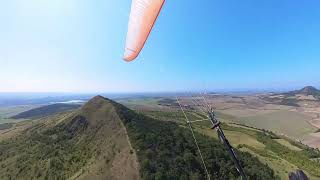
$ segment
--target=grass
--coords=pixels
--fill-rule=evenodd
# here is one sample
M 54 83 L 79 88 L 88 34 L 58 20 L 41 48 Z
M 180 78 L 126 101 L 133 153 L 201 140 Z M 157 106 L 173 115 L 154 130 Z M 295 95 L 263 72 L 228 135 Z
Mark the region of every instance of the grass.
M 308 118 L 308 117 L 297 112 L 289 111 L 284 111 L 286 110 L 283 111 L 278 111 L 266 114 L 258 115 L 254 116 L 237 118 L 236 121 L 244 124 L 262 129 L 266 129 L 281 134 L 283 133 L 284 135 L 298 139 L 310 133 L 312 133 L 318 130 L 307 122 Z
M 269 165 L 281 179 L 288 179 L 288 173 L 298 169 L 296 166 L 280 158 L 276 158 L 276 159 L 272 157 L 268 157 L 259 152 L 251 149 L 253 148 L 241 147 L 240 150 L 246 152 L 248 152 L 258 158 L 261 162 Z M 267 151 L 264 152 L 268 153 Z
M 298 151 L 300 151 L 303 150 L 298 147 L 293 145 L 289 142 L 283 139 L 275 139 L 275 141 L 279 143 L 284 146 L 285 146 L 291 150 Z
M 134 147 L 140 150 L 137 152 L 141 166 L 140 171 L 143 179 L 206 179 L 199 155 L 189 130 L 185 128 L 179 128 L 176 123 L 167 121 L 161 121 L 150 118 L 150 113 L 146 116 L 138 116 L 131 111 L 121 108 L 117 108 L 121 110 L 122 119 L 133 119 L 133 121 L 125 122 L 129 136 Z M 213 138 L 209 138 L 201 133 L 195 132 L 198 141 L 209 172 L 211 175 L 212 179 L 239 179 L 239 174 L 236 172 L 231 158 L 220 142 Z M 242 152 L 237 152 L 240 158 L 241 164 L 245 164 L 244 168 L 247 174 L 250 179 L 278 179 L 274 175 L 272 170 L 266 165 L 261 163 L 249 154 Z M 196 118 L 201 115 L 187 111 L 189 116 Z M 163 114 L 157 112 L 152 115 L 162 116 Z M 176 117 L 177 113 L 172 113 L 171 117 Z M 164 114 L 168 116 L 168 112 Z M 180 119 L 174 120 L 178 122 Z
M 319 159 L 320 153 L 312 150 L 305 146 L 291 140 L 278 136 L 273 133 L 249 127 L 250 126 L 277 131 L 286 129 L 286 134 L 295 137 L 310 131 L 310 125 L 305 121 L 306 117 L 296 112 L 282 111 L 259 115 L 246 118 L 240 118 L 222 113 L 217 113 L 218 118 L 224 122 L 222 125 L 226 135 L 232 145 L 243 152 L 248 152 L 259 159 L 263 164 L 267 164 L 283 179 L 288 179 L 288 173 L 299 168 L 303 169 L 312 179 L 319 179 L 320 173 L 318 169 L 320 165 L 315 159 Z M 49 166 L 56 170 L 58 177 L 63 173 L 68 177 L 75 173 L 79 173 L 77 170 L 86 163 L 89 158 L 86 153 L 90 153 L 95 150 L 85 148 L 92 142 L 85 138 L 81 139 L 63 139 L 58 143 L 47 143 L 53 141 L 57 138 L 65 133 L 63 129 L 56 128 L 54 132 L 39 131 L 40 129 L 33 129 L 30 134 L 26 134 L 11 144 L 0 144 L 0 153 L 6 153 L 1 158 L 2 164 L 6 165 L 0 173 L 4 175 L 9 173 L 4 171 L 10 171 L 10 166 L 18 166 L 18 172 L 9 172 L 20 175 L 24 173 L 27 175 L 31 174 L 41 176 L 55 172 L 46 171 Z M 179 127 L 166 122 L 166 125 L 162 127 L 163 122 L 159 122 L 147 119 L 140 122 L 139 127 L 139 131 L 143 129 L 148 133 L 148 137 L 145 133 L 137 132 L 136 147 L 141 143 L 148 146 L 161 141 L 153 141 L 154 138 L 165 138 L 158 145 L 162 147 L 163 142 L 171 142 L 173 136 L 178 136 L 184 139 L 190 147 L 194 146 L 189 134 L 185 136 L 183 131 L 174 131 Z M 158 119 L 162 121 L 172 121 L 183 127 L 186 125 L 184 116 L 181 111 L 169 111 L 151 110 L 142 112 L 153 119 Z M 218 139 L 215 131 L 209 129 L 210 123 L 207 121 L 192 124 L 196 131 L 201 134 Z M 159 99 L 149 98 L 144 99 L 138 99 L 128 103 L 134 105 L 138 100 L 140 105 L 154 106 Z M 4 119 L 18 113 L 21 109 L 16 109 L 0 109 L 0 113 Z M 197 120 L 206 117 L 199 112 L 187 110 L 186 113 L 189 120 Z M 75 150 L 72 145 L 74 143 L 83 150 L 80 152 Z M 162 137 L 158 136 L 164 132 L 160 129 L 167 131 L 169 127 L 168 135 Z M 72 169 L 60 169 L 61 163 L 65 164 Z M 247 127 L 240 124 L 230 124 L 234 121 L 247 124 Z M 151 142 L 149 143 L 139 141 L 142 137 Z M 34 158 L 45 159 L 37 164 Z M 16 149 L 11 154 L 5 149 Z M 289 123 L 294 125 L 290 128 L 286 127 Z M 101 138 L 110 137 L 104 134 Z M 218 149 L 224 146 L 217 144 Z M 98 108 L 88 109 L 88 112 L 93 110 Z M 160 134 L 154 137 L 154 133 Z M 170 152 L 164 151 L 164 155 Z M 161 163 L 161 157 L 157 162 Z M 80 163 L 77 166 L 72 163 Z M 240 157 L 246 155 L 241 153 Z M 43 170 L 44 175 L 39 171 Z M 103 116 L 99 116 L 97 121 Z M 130 138 L 134 138 L 133 133 Z M 103 132 L 110 133 L 108 130 Z M 204 140 L 204 137 L 198 136 Z M 29 141 L 27 137 L 32 138 Z M 62 168 L 66 168 L 63 164 Z M 106 150 L 101 151 L 106 153 Z M 70 160 L 71 164 L 68 164 Z
M 19 106 L 15 106 L 5 107 L 0 107 L 0 120 L 1 118 L 3 119 L 8 118 L 15 115 L 28 110 L 38 107 L 39 106 L 31 105 L 21 106 L 23 105 Z
M 277 174 L 283 179 L 288 179 L 288 173 L 294 171 L 299 168 L 303 169 L 312 179 L 317 179 L 320 174 L 317 169 L 320 165 L 312 160 L 315 158 L 307 157 L 314 155 L 313 150 L 307 151 L 308 147 L 292 140 L 289 140 L 285 138 L 281 138 L 273 133 L 239 124 L 229 123 L 234 121 L 235 117 L 221 113 L 217 114 L 218 118 L 223 118 L 224 122 L 222 126 L 226 136 L 234 147 L 237 147 L 241 150 L 248 152 L 257 157 L 258 157 L 261 162 L 266 163 L 275 170 Z M 274 121 L 278 118 L 283 118 L 287 120 L 283 121 L 279 125 L 283 125 L 289 121 L 297 122 L 298 125 L 303 125 L 307 127 L 311 127 L 307 123 L 301 122 L 301 115 L 297 118 L 293 118 L 286 112 L 274 113 L 273 117 L 266 123 Z M 200 122 L 192 124 L 196 131 L 217 139 L 217 136 L 215 131 L 208 129 L 210 126 L 210 122 Z M 182 112 L 171 112 L 166 112 L 165 116 L 175 115 L 168 119 L 180 117 L 174 121 L 180 121 L 184 118 Z M 153 116 L 162 116 L 165 114 L 158 113 Z M 320 152 L 315 152 L 316 156 L 320 156 Z M 186 128 L 185 124 L 180 124 Z M 264 138 L 268 139 L 266 142 Z M 302 162 L 298 159 L 304 160 Z M 264 118 L 268 120 L 268 117 Z M 232 117 L 232 120 L 228 119 Z M 250 126 L 254 126 L 252 123 Z
M 126 170 L 126 174 L 131 175 L 129 165 L 125 164 L 118 168 L 116 163 L 126 160 L 131 167 L 137 161 L 129 158 L 133 157 L 129 152 L 131 148 L 127 139 L 127 135 L 121 122 L 111 105 L 97 100 L 76 112 L 61 113 L 51 117 L 35 120 L 33 126 L 25 129 L 22 133 L 7 139 L 0 141 L 0 179 L 68 179 L 77 174 L 77 177 L 83 174 L 98 179 L 113 179 L 110 177 L 98 177 L 103 174 L 99 171 L 105 172 L 108 176 L 113 175 L 122 179 L 129 179 L 122 176 L 122 168 Z M 133 172 L 138 174 L 137 169 Z M 112 168 L 116 169 L 113 172 Z M 121 174 L 117 175 L 118 171 Z
M 73 111 L 71 110 L 77 109 L 81 107 L 81 105 L 74 104 L 70 104 L 58 103 L 56 104 L 46 105 L 26 111 L 23 112 L 13 116 L 12 118 L 17 119 L 34 119 L 43 117 L 53 115 L 60 112 Z
M 136 98 L 124 99 L 118 100 L 118 102 L 126 105 L 132 105 L 130 106 L 139 105 L 157 105 L 157 104 L 159 100 L 160 99 L 161 101 L 161 98 L 150 98 L 146 97 L 147 98 Z
M 4 118 L 0 118 L 0 124 L 15 123 L 17 123 L 25 120 L 27 119 L 18 119 Z
M 262 149 L 265 147 L 262 143 L 258 141 L 254 138 L 246 134 L 240 132 L 232 131 L 225 130 L 224 132 L 230 143 L 235 147 L 239 146 L 237 145 L 242 145 L 244 144 L 258 149 Z M 208 129 L 201 129 L 203 130 L 198 130 L 199 132 L 203 132 L 207 135 L 216 139 L 218 139 L 218 137 L 215 131 Z
M 39 106 L 31 105 L 27 105 L 25 106 L 18 106 L 4 107 L 0 107 L 0 124 L 11 123 L 16 123 L 22 121 L 26 120 L 24 119 L 18 119 L 20 120 L 9 118 L 20 113 L 34 108 Z
M 184 114 L 180 111 L 175 111 L 171 112 L 167 111 L 144 111 L 143 113 L 150 117 L 164 121 L 171 121 L 175 122 L 179 124 L 185 124 L 185 118 Z M 205 118 L 207 117 L 198 112 L 192 111 L 185 111 L 186 115 L 190 122 L 191 121 L 200 120 Z
M 0 130 L 3 130 L 11 128 L 13 125 L 13 123 L 3 123 L 5 124 L 0 124 Z

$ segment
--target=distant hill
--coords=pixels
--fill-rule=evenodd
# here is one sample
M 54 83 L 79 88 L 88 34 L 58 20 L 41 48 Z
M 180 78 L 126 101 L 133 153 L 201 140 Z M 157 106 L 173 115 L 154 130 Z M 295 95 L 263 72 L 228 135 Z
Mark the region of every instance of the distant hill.
M 80 108 L 81 106 L 82 105 L 74 104 L 59 103 L 55 104 L 43 106 L 26 111 L 18 114 L 10 118 L 17 119 L 33 119 L 48 116 L 55 114 L 55 113 L 68 111 Z
M 0 142 L 0 179 L 134 179 L 207 179 L 190 131 L 172 122 L 159 121 L 137 113 L 120 104 L 100 96 L 96 96 L 78 110 L 74 112 L 69 112 L 48 117 L 46 121 L 35 121 L 33 126 L 14 138 L 9 138 Z M 218 140 L 196 133 L 197 138 L 212 179 L 236 179 L 240 178 L 228 153 Z M 237 151 L 241 162 L 249 179 L 277 179 L 272 169 L 248 153 Z
M 317 102 L 319 102 L 320 100 L 320 90 L 319 90 L 312 86 L 307 86 L 299 90 L 291 91 L 283 93 L 274 93 L 270 95 L 264 95 L 262 98 L 267 101 L 272 103 L 277 104 L 291 106 L 298 107 L 305 104 L 306 100 L 308 105 L 311 102 L 313 102 L 313 106 L 317 106 Z
M 320 96 L 320 90 L 319 90 L 312 86 L 307 86 L 299 90 L 290 92 L 288 93 L 295 94 L 300 94 L 307 95 Z

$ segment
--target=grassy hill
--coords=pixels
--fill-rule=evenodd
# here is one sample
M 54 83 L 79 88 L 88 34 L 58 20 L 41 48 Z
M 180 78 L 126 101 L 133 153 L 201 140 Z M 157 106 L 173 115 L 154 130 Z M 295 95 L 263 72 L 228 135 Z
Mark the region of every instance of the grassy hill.
M 141 179 L 207 179 L 200 161 L 198 153 L 194 145 L 190 131 L 173 122 L 167 122 L 156 120 L 152 118 L 135 112 L 121 105 L 97 95 L 78 111 L 59 114 L 40 120 L 33 120 L 34 125 L 26 129 L 19 135 L 0 140 L 0 179 Z M 238 179 L 239 175 L 234 168 L 233 163 L 223 146 L 216 140 L 200 133 L 195 133 L 212 179 Z M 272 169 L 248 153 L 239 151 L 238 154 L 247 174 L 250 179 L 277 179 Z
M 118 116 L 114 107 L 109 101 L 99 97 L 95 97 L 80 109 L 74 112 L 59 114 L 43 120 L 34 121 L 34 125 L 30 128 L 24 130 L 20 135 L 4 140 L 0 142 L 0 179 L 64 179 L 68 178 L 73 179 L 129 179 L 139 179 L 139 175 L 137 159 L 128 140 L 126 130 Z
M 13 119 L 33 119 L 47 116 L 55 114 L 59 112 L 69 111 L 72 110 L 77 109 L 82 106 L 81 105 L 73 104 L 72 104 L 59 103 L 55 104 L 43 106 L 36 108 L 23 112 L 11 117 Z
M 275 104 L 284 105 L 288 106 L 299 107 L 305 103 L 306 102 L 316 102 L 320 100 L 320 90 L 319 90 L 312 86 L 307 86 L 303 88 L 302 89 L 288 92 L 282 93 L 278 93 L 264 96 L 263 99 L 267 101 Z

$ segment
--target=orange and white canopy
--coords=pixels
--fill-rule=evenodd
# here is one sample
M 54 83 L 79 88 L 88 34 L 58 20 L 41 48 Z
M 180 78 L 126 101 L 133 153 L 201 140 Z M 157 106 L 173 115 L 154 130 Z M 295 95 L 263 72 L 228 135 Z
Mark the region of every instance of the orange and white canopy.
M 123 59 L 127 61 L 132 61 L 138 56 L 144 45 L 160 12 L 165 0 L 132 0 L 131 10 L 129 20 L 127 36 L 124 55 Z

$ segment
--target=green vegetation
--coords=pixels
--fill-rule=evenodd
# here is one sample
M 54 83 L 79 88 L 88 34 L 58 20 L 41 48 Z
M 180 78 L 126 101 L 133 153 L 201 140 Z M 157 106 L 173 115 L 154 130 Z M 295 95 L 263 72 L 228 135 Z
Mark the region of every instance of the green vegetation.
M 11 117 L 22 112 L 29 110 L 38 106 L 31 105 L 27 105 L 25 106 L 20 106 L 4 107 L 0 107 L 0 124 L 7 123 L 14 123 L 19 122 L 24 120 L 26 119 L 13 119 L 9 117 Z
M 91 137 L 87 136 L 83 137 L 79 135 L 85 130 L 85 124 L 80 124 L 76 129 L 72 129 L 75 123 L 79 123 L 79 117 L 75 117 L 69 124 L 61 124 L 51 129 L 41 128 L 41 124 L 35 126 L 30 130 L 25 132 L 16 138 L 12 138 L 6 141 L 0 142 L 0 179 L 21 179 L 24 177 L 29 177 L 51 179 L 62 179 L 71 175 L 77 171 L 84 165 L 91 156 L 93 152 L 89 147 Z
M 312 161 L 311 158 L 320 158 L 320 152 L 314 149 L 309 148 L 301 151 L 297 151 L 289 149 L 288 147 L 284 146 L 279 143 L 275 141 L 269 136 L 263 133 L 257 133 L 257 139 L 266 145 L 266 149 L 270 150 L 275 153 L 282 158 L 294 164 L 312 174 L 312 175 L 320 177 L 320 171 L 319 166 L 320 168 L 320 162 Z
M 280 144 L 285 146 L 291 150 L 299 151 L 303 149 L 300 149 L 300 148 L 296 146 L 291 144 L 291 143 L 286 140 L 282 139 L 275 139 L 276 142 L 280 143 Z
M 126 137 L 124 128 L 120 120 L 113 110 L 113 106 L 106 100 L 97 97 L 88 103 L 78 111 L 62 113 L 43 119 L 33 121 L 34 123 L 32 127 L 27 127 L 22 133 L 7 139 L 0 141 L 0 179 L 46 179 L 50 180 L 61 179 L 67 179 L 73 177 L 78 177 L 84 174 L 90 176 L 92 171 L 96 173 L 98 168 L 110 173 L 110 166 L 116 156 L 127 147 L 128 156 L 130 147 Z M 95 166 L 91 167 L 91 163 Z
M 176 123 L 155 120 L 147 116 L 137 114 L 121 105 L 115 104 L 118 113 L 125 124 L 131 141 L 137 153 L 141 167 L 140 172 L 143 179 L 205 179 L 206 176 L 191 134 L 187 129 L 179 127 Z M 197 138 L 209 171 L 211 175 L 212 179 L 237 179 L 239 176 L 229 155 L 224 147 L 217 140 L 211 139 L 206 136 L 196 133 Z M 266 165 L 261 163 L 258 159 L 253 157 L 248 153 L 237 151 L 241 160 L 241 164 L 245 167 L 245 171 L 250 179 L 276 179 L 273 171 Z
M 252 130 L 229 126 L 224 123 L 223 128 L 230 131 L 242 132 L 243 133 L 254 137 L 266 146 L 263 150 L 246 145 L 242 145 L 245 147 L 264 157 L 275 158 L 279 157 L 286 160 L 291 163 L 317 177 L 320 177 L 320 162 L 315 161 L 311 160 L 315 158 L 320 158 L 320 154 L 319 150 L 307 147 L 307 146 L 297 143 L 297 142 L 293 143 L 293 141 L 289 141 L 290 145 L 295 147 L 297 149 L 291 149 L 294 147 L 288 147 L 288 145 L 284 145 L 278 142 L 280 137 L 269 131 L 264 130 L 260 131 L 254 131 Z
M 8 118 L 15 115 L 25 111 L 27 111 L 34 108 L 39 107 L 35 105 L 28 105 L 22 106 L 22 105 L 20 106 L 16 106 L 4 107 L 0 107 L 0 119 L 3 118 L 3 119 Z
M 137 155 L 140 166 L 140 174 L 143 179 L 206 179 L 206 175 L 189 129 L 185 128 L 184 118 L 182 112 L 171 112 L 147 111 L 145 115 L 137 113 L 117 103 L 97 96 L 75 113 L 63 113 L 54 118 L 49 117 L 40 121 L 34 120 L 34 125 L 30 128 L 26 129 L 23 133 L 0 142 L 0 179 L 67 179 L 73 177 L 78 177 L 84 174 L 91 175 L 87 167 L 100 156 L 104 165 L 97 168 L 99 172 L 105 171 L 112 166 L 113 160 L 125 147 L 129 150 L 117 157 L 122 157 L 126 154 L 130 156 Z M 234 124 L 223 123 L 222 127 L 230 141 L 237 149 L 237 153 L 249 179 L 273 179 L 286 178 L 290 171 L 300 168 L 313 177 L 320 178 L 320 152 L 297 142 L 279 136 L 270 131 Z M 207 166 L 212 179 L 239 179 L 239 175 L 236 170 L 232 160 L 224 147 L 218 140 L 214 131 L 208 129 L 209 121 L 194 123 L 195 134 L 204 157 Z M 187 115 L 190 120 L 205 118 L 200 113 L 188 110 Z M 125 126 L 131 143 L 134 150 L 128 145 L 125 133 L 119 134 L 121 128 L 125 131 L 119 117 Z M 219 113 L 218 117 L 223 117 L 228 122 L 229 116 Z M 122 141 L 121 145 L 115 143 Z
M 14 119 L 31 119 L 43 117 L 55 114 L 59 112 L 63 112 L 72 110 L 76 109 L 80 107 L 80 105 L 74 104 L 69 104 L 60 103 L 56 104 L 48 105 L 32 109 L 18 114 L 14 116 L 11 117 Z
M 285 98 L 287 99 L 282 99 L 280 103 L 278 104 L 283 105 L 296 107 L 299 107 L 299 103 L 298 105 L 299 100 L 294 98 Z
M 273 97 L 265 96 L 264 95 L 263 99 L 274 104 L 284 105 L 287 106 L 300 107 L 299 103 L 300 103 L 303 101 L 315 101 L 320 100 L 320 90 L 319 90 L 314 87 L 310 86 L 307 86 L 302 89 L 279 94 L 272 94 L 274 95 Z M 301 100 L 296 97 L 300 95 L 309 96 L 313 96 L 314 99 L 310 100 Z
M 166 98 L 162 98 L 164 99 L 161 99 L 157 101 L 159 103 L 157 104 L 169 106 L 174 106 L 179 107 L 179 105 L 175 99 Z
M 320 152 L 307 146 L 300 143 L 281 136 L 277 135 L 271 131 L 255 128 L 245 125 L 230 123 L 229 118 L 235 118 L 232 116 L 226 115 L 222 113 L 217 113 L 218 118 L 222 118 L 226 123 L 222 123 L 222 127 L 224 130 L 226 135 L 235 148 L 236 147 L 242 151 L 248 152 L 253 155 L 259 158 L 260 161 L 267 164 L 275 170 L 277 175 L 281 176 L 282 180 L 288 178 L 288 172 L 294 171 L 298 168 L 300 168 L 307 172 L 311 178 L 319 178 L 318 170 L 320 166 L 318 162 L 318 157 L 320 156 Z M 207 127 L 210 127 L 210 123 L 206 121 L 193 124 L 197 132 L 205 134 L 218 139 L 216 133 Z M 268 143 L 259 137 L 264 137 L 269 139 Z M 279 149 L 286 150 L 285 153 L 277 150 Z M 172 114 L 176 114 L 178 112 L 172 112 Z M 290 156 L 294 156 L 296 158 L 290 158 Z M 181 125 L 185 126 L 182 121 Z M 181 111 L 179 115 L 183 115 Z M 165 113 L 170 114 L 170 111 Z M 171 115 L 167 115 L 168 117 Z M 301 163 L 302 161 L 304 165 Z M 149 114 L 148 112 L 145 113 Z
M 3 130 L 11 128 L 13 125 L 13 123 L 3 123 L 5 124 L 0 124 L 0 130 Z
M 278 111 L 264 114 L 247 117 L 239 118 L 235 119 L 235 121 L 239 123 L 244 124 L 262 129 L 267 129 L 277 133 L 282 133 L 290 137 L 295 138 L 300 138 L 304 135 L 312 133 L 316 131 L 318 129 L 308 123 L 308 120 L 311 118 L 298 112 L 282 110 L 283 111 Z M 289 127 L 288 128 L 288 124 L 293 125 Z
M 156 119 L 164 121 L 172 121 L 176 122 L 180 124 L 185 122 L 185 118 L 183 114 L 184 113 L 179 112 L 175 112 L 159 111 L 146 111 L 143 113 L 150 117 Z M 207 117 L 205 116 L 200 113 L 193 111 L 187 111 L 185 112 L 187 116 L 190 121 L 203 119 Z

